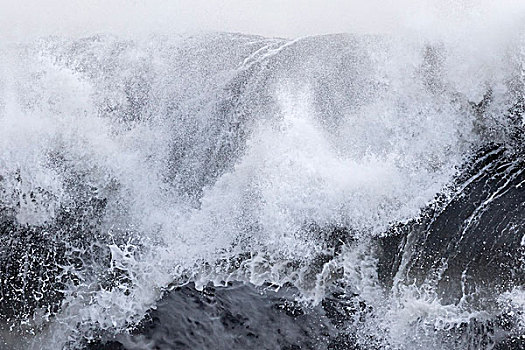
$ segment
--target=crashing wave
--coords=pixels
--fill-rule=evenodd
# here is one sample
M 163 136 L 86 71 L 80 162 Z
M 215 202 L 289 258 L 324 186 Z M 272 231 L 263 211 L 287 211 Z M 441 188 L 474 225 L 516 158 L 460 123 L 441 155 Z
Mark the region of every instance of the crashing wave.
M 523 45 L 513 41 L 493 55 L 462 64 L 466 53 L 454 45 L 367 35 L 331 35 L 288 40 L 224 33 L 185 37 L 157 37 L 133 41 L 101 35 L 78 40 L 50 37 L 34 43 L 6 46 L 1 53 L 0 104 L 0 254 L 1 336 L 10 347 L 12 334 L 23 335 L 27 342 L 21 347 L 77 348 L 105 336 L 132 332 L 162 297 L 190 282 L 201 288 L 237 281 L 264 287 L 297 289 L 294 301 L 319 306 L 339 294 L 337 307 L 349 302 L 354 310 L 340 326 L 361 347 L 422 348 L 488 348 L 521 330 L 521 311 L 499 312 L 506 307 L 515 310 L 522 283 L 522 136 L 525 75 Z M 494 319 L 510 316 L 512 326 L 494 326 Z

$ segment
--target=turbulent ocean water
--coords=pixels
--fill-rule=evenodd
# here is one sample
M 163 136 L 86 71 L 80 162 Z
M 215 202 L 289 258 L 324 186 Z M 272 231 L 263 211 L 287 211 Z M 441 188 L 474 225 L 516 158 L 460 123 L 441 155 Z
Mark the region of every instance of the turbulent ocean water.
M 524 150 L 525 76 L 525 36 L 516 30 L 500 38 L 476 37 L 459 40 L 356 34 L 312 36 L 291 40 L 229 33 L 153 36 L 131 39 L 107 34 L 74 39 L 52 35 L 29 42 L 4 44 L 0 49 L 0 349 L 408 349 L 521 349 L 525 347 L 525 165 Z

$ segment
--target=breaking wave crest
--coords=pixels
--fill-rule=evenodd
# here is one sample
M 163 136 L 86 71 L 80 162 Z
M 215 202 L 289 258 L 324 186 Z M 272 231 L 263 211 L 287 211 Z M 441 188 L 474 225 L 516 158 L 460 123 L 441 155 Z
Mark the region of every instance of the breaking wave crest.
M 157 36 L 133 41 L 104 34 L 75 40 L 52 36 L 27 44 L 5 45 L 0 52 L 0 307 L 2 341 L 15 347 L 12 338 L 23 334 L 23 348 L 78 348 L 103 336 L 130 333 L 168 291 L 193 282 L 198 289 L 238 281 L 268 288 L 296 288 L 296 300 L 314 308 L 338 290 L 354 307 L 344 323 L 344 331 L 356 335 L 352 342 L 364 348 L 490 348 L 506 336 L 523 334 L 522 247 L 522 136 L 525 89 L 525 47 L 519 33 L 481 53 L 463 43 L 369 35 L 327 35 L 288 40 L 219 32 L 194 36 Z M 493 213 L 498 197 L 509 215 L 502 218 Z M 510 327 L 494 326 L 506 314 Z M 475 246 L 482 239 L 488 246 Z

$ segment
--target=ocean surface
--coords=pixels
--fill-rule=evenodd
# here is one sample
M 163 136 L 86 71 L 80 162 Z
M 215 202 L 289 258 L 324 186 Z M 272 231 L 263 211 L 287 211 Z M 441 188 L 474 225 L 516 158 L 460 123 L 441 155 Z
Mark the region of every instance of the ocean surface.
M 12 350 L 319 349 L 407 349 L 524 349 L 525 341 L 525 34 L 517 31 L 499 38 L 471 37 L 452 40 L 394 35 L 340 34 L 284 39 L 229 33 L 158 35 L 133 38 L 105 34 L 76 38 L 53 36 L 0 46 L 0 349 Z

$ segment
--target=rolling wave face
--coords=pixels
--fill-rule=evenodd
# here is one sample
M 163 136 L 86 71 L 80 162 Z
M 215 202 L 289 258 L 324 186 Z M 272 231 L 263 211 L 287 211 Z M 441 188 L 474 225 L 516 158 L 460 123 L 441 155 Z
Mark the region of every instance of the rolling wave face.
M 104 35 L 75 40 L 52 37 L 30 44 L 2 47 L 0 89 L 0 196 L 2 336 L 10 347 L 12 334 L 22 334 L 28 342 L 21 347 L 74 348 L 107 334 L 131 331 L 168 289 L 191 282 L 198 287 L 237 280 L 257 285 L 292 286 L 298 290 L 298 300 L 317 305 L 339 288 L 367 308 L 344 321 L 344 331 L 357 335 L 352 341 L 360 347 L 437 348 L 492 347 L 499 338 L 484 330 L 484 341 L 471 338 L 505 307 L 514 311 L 512 332 L 520 332 L 521 298 L 522 184 L 521 135 L 524 92 L 523 46 L 514 41 L 496 49 L 497 53 L 467 60 L 460 46 L 383 37 L 336 35 L 286 40 L 231 34 L 209 34 L 191 37 L 155 37 L 131 42 Z M 472 329 L 452 331 L 458 325 Z M 452 341 L 442 335 L 455 334 Z

